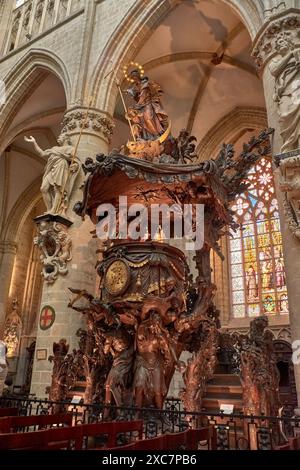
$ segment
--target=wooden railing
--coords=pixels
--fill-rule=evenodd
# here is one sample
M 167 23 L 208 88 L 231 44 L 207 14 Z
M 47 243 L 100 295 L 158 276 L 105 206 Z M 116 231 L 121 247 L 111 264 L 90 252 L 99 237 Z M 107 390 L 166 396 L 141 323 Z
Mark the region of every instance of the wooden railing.
M 290 438 L 297 437 L 300 429 L 300 418 L 296 416 L 291 417 L 283 416 L 264 416 L 244 415 L 240 413 L 225 414 L 221 412 L 188 412 L 180 409 L 175 401 L 165 409 L 126 407 L 107 406 L 100 403 L 96 403 L 89 405 L 81 403 L 77 404 L 68 402 L 54 402 L 46 400 L 8 397 L 0 397 L 0 408 L 17 407 L 19 416 L 46 415 L 54 415 L 58 413 L 72 413 L 72 424 L 77 425 L 82 424 L 87 425 L 106 422 L 108 420 L 117 422 L 143 420 L 143 439 L 152 439 L 164 434 L 181 433 L 189 429 L 213 428 L 213 448 L 217 450 L 229 450 L 233 449 L 246 450 L 252 449 L 267 450 L 278 448 L 289 443 Z M 11 418 L 11 422 L 17 420 Z M 205 442 L 206 448 L 209 442 Z

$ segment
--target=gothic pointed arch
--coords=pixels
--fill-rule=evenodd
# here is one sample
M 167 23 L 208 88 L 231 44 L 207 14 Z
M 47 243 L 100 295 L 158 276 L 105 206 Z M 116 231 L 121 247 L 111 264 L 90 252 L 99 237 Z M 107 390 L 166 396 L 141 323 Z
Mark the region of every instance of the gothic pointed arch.
M 270 157 L 264 157 L 254 164 L 248 175 L 247 181 L 248 185 L 246 191 L 238 196 L 231 207 L 236 227 L 231 233 L 229 244 L 229 257 L 231 286 L 231 309 L 233 318 L 249 318 L 261 315 L 283 317 L 289 313 L 288 296 L 284 263 L 280 222 L 271 161 Z
M 261 129 L 267 126 L 267 116 L 266 111 L 264 108 L 252 106 L 238 106 L 233 109 L 227 114 L 217 121 L 217 122 L 206 134 L 197 147 L 197 153 L 201 161 L 215 157 L 219 148 L 223 142 L 228 142 L 228 139 L 231 139 L 233 134 L 238 135 L 243 131 L 254 129 Z
M 42 82 L 49 72 L 53 73 L 61 82 L 64 88 L 67 105 L 69 104 L 71 93 L 71 81 L 66 67 L 63 61 L 57 54 L 41 48 L 30 49 L 13 67 L 4 78 L 6 90 L 6 101 L 1 110 L 1 130 L 0 139 L 2 140 L 12 120 L 22 105 L 38 85 Z
M 16 242 L 18 237 L 19 231 L 22 225 L 32 210 L 38 203 L 42 198 L 40 191 L 42 177 L 39 176 L 27 187 L 19 197 L 12 208 L 8 215 L 5 230 L 3 234 L 3 241 L 7 240 L 11 242 Z
M 155 27 L 183 0 L 151 0 L 145 4 L 144 0 L 138 0 L 128 11 L 123 20 L 119 25 L 115 32 L 109 39 L 104 50 L 96 64 L 91 74 L 92 80 L 90 87 L 90 95 L 94 97 L 94 106 L 107 112 L 113 114 L 117 92 L 115 85 L 115 79 L 120 79 L 123 65 L 131 61 L 145 42 L 151 35 Z M 263 23 L 263 9 L 262 5 L 254 0 L 246 0 L 244 3 L 237 0 L 221 0 L 236 12 L 245 25 L 253 40 Z M 112 64 L 111 57 L 115 57 Z

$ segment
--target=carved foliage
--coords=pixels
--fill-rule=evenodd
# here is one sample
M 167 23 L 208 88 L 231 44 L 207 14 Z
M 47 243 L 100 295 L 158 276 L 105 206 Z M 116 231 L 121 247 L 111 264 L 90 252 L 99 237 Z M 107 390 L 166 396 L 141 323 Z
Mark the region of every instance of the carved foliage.
M 300 25 L 300 15 L 291 15 L 276 21 L 271 22 L 267 29 L 263 33 L 259 39 L 253 50 L 252 54 L 257 64 L 258 68 L 261 68 L 268 60 L 271 57 L 276 53 L 276 42 L 278 35 L 283 34 L 287 37 L 292 41 L 299 44 L 299 38 L 298 33 Z
M 269 128 L 264 130 L 256 137 L 252 137 L 248 143 L 243 145 L 243 150 L 239 156 L 235 157 L 234 150 L 231 144 L 227 145 L 223 144 L 220 152 L 215 161 L 214 161 L 217 167 L 217 173 L 220 177 L 226 187 L 229 199 L 235 199 L 236 195 L 240 194 L 246 190 L 248 186 L 245 182 L 248 172 L 257 160 L 258 161 L 262 156 L 270 154 L 270 137 L 273 133 L 275 129 Z
M 94 110 L 88 111 L 87 114 L 85 109 L 79 110 L 70 111 L 64 116 L 62 124 L 63 128 L 61 133 L 68 133 L 72 134 L 72 131 L 79 131 L 83 127 L 83 131 L 88 131 L 96 133 L 102 133 L 109 141 L 113 133 L 114 125 L 111 119 L 104 115 Z

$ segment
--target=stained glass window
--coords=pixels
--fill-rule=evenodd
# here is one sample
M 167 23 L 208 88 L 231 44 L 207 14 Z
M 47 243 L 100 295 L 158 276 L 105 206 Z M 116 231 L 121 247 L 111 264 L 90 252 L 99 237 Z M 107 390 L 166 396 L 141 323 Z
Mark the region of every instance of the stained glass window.
M 249 175 L 250 186 L 246 192 L 238 197 L 232 207 L 234 218 L 239 226 L 236 232 L 232 231 L 230 241 L 230 258 L 232 305 L 232 312 L 234 317 L 239 318 L 247 316 L 252 317 L 264 314 L 269 315 L 288 314 L 288 301 L 282 249 L 282 244 L 277 200 L 275 196 L 274 185 L 271 163 L 269 159 L 263 157 L 252 169 Z

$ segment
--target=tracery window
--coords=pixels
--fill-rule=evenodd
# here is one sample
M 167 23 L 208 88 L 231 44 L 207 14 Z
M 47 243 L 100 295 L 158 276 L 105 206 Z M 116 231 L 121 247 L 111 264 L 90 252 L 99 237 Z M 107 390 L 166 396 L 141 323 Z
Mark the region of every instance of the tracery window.
M 288 301 L 282 248 L 282 244 L 277 200 L 275 196 L 274 183 L 270 159 L 263 158 L 253 167 L 249 175 L 250 185 L 247 192 L 239 196 L 232 207 L 235 221 L 240 225 L 236 232 L 231 231 L 230 248 L 230 258 L 232 309 L 233 317 L 239 318 L 248 316 L 253 317 L 263 314 L 272 315 L 288 313 Z

